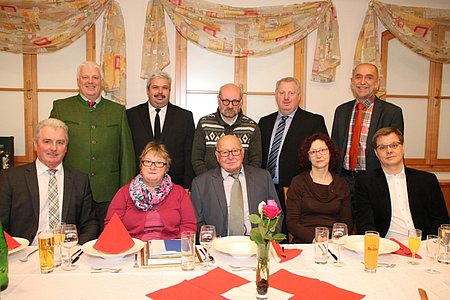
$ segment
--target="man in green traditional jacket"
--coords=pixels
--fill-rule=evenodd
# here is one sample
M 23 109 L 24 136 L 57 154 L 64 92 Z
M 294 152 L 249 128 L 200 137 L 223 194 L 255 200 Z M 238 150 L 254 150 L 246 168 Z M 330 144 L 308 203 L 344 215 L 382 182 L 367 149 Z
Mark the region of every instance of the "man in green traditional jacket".
M 95 203 L 94 207 L 100 227 L 100 233 L 103 228 L 105 216 L 112 198 L 120 187 L 130 182 L 135 175 L 135 158 L 132 139 L 127 119 L 126 111 L 124 106 L 106 99 L 101 96 L 103 80 L 101 69 L 95 62 L 88 61 L 83 63 L 78 67 L 77 76 L 77 82 L 79 89 L 79 94 L 65 99 L 55 100 L 50 116 L 61 120 L 66 123 L 69 128 L 69 137 L 70 141 L 64 163 L 68 166 L 88 174 Z

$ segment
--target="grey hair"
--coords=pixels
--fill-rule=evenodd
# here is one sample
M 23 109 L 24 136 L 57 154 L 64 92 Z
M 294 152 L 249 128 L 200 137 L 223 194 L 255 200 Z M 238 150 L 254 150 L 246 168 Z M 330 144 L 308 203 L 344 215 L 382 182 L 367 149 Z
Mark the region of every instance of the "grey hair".
M 99 72 L 102 80 L 102 82 L 104 77 L 103 72 L 101 68 L 96 62 L 92 61 L 85 61 L 79 65 L 77 69 L 77 79 L 79 79 L 80 74 L 82 66 L 83 67 L 89 67 L 97 69 Z
M 296 84 L 297 88 L 297 92 L 299 92 L 301 87 L 300 81 L 296 78 L 292 77 L 284 77 L 277 81 L 276 86 L 275 92 L 276 91 L 277 91 L 279 87 L 279 85 L 283 82 L 294 82 Z
M 56 129 L 60 128 L 64 130 L 65 137 L 67 144 L 69 141 L 68 130 L 69 130 L 67 125 L 62 121 L 58 119 L 53 118 L 49 118 L 47 119 L 41 120 L 38 124 L 35 130 L 35 132 L 34 141 L 37 143 L 41 135 L 41 132 L 44 127 L 50 127 L 56 130 Z
M 146 85 L 147 89 L 148 89 L 150 85 L 152 80 L 156 78 L 159 79 L 159 78 L 166 79 L 169 81 L 169 89 L 170 89 L 172 81 L 172 80 L 169 74 L 163 71 L 158 71 L 151 73 L 147 80 L 147 84 Z

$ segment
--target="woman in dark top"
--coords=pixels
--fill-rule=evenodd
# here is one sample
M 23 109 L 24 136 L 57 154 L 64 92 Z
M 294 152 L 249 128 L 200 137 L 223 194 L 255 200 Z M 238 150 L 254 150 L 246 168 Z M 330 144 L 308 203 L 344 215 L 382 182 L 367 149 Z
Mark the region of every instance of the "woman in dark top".
M 327 135 L 320 133 L 316 133 L 306 138 L 299 149 L 299 155 L 300 167 L 305 171 L 293 178 L 287 194 L 287 203 L 286 220 L 289 233 L 293 236 L 292 242 L 297 243 L 312 243 L 315 233 L 315 227 L 323 226 L 332 229 L 334 223 L 346 223 L 348 227 L 348 231 L 351 232 L 353 224 L 352 218 L 350 190 L 347 181 L 331 171 L 335 168 L 339 157 L 338 149 L 335 144 Z

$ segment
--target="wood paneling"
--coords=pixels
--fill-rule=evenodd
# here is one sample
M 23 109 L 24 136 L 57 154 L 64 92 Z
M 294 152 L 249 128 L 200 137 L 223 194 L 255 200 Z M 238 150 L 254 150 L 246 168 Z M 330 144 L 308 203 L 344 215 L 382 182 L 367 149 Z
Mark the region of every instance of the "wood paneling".
M 450 180 L 441 180 L 440 183 L 441 189 L 444 195 L 444 197 L 446 204 L 448 213 L 450 216 Z

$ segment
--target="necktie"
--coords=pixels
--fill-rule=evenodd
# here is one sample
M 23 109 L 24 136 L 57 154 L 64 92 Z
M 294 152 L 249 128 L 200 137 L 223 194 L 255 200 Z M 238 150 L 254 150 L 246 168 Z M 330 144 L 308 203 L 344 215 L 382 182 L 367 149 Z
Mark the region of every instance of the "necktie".
M 161 129 L 159 113 L 161 109 L 159 108 L 157 108 L 155 109 L 156 113 L 154 125 L 154 136 L 155 140 L 159 140 L 161 135 Z
M 357 165 L 357 161 L 359 144 L 360 137 L 362 125 L 362 118 L 364 106 L 365 105 L 361 103 L 357 103 L 357 114 L 355 120 L 355 122 L 353 128 L 352 139 L 350 151 L 350 162 L 349 164 L 350 170 L 355 170 Z
M 52 228 L 60 222 L 59 211 L 58 193 L 57 186 L 57 180 L 55 174 L 58 171 L 55 169 L 48 169 L 48 172 L 50 176 L 48 186 L 48 190 L 49 212 L 49 227 Z
M 281 142 L 283 135 L 286 123 L 286 118 L 287 120 L 288 116 L 282 116 L 279 123 L 275 134 L 274 137 L 269 155 L 267 166 L 267 169 L 272 176 L 272 178 L 275 177 L 275 168 L 279 150 L 280 150 Z
M 93 108 L 95 106 L 96 102 L 94 101 L 88 101 L 88 104 L 90 108 Z
M 239 173 L 234 173 L 229 175 L 235 179 L 232 185 L 230 199 L 230 207 L 229 230 L 229 235 L 233 236 L 234 235 L 242 236 L 244 232 L 244 227 L 243 204 L 243 197 L 241 183 L 239 179 Z

